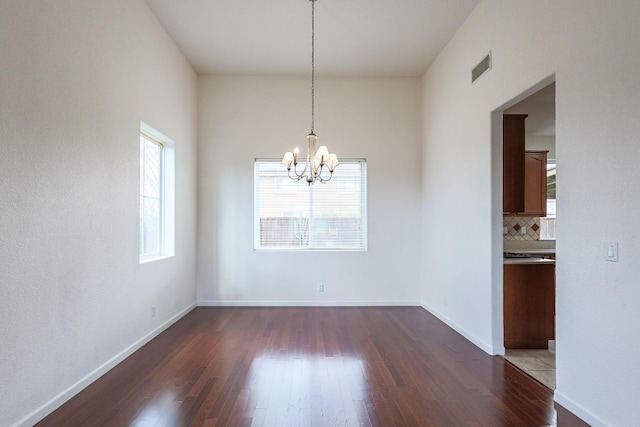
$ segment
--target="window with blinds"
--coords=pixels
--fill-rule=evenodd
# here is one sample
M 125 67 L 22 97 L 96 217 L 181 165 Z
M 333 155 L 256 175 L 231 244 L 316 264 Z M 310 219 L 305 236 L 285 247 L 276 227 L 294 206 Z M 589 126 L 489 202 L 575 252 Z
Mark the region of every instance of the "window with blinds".
M 286 169 L 279 160 L 259 159 L 255 161 L 255 226 L 254 246 L 256 250 L 366 250 L 366 163 L 364 159 L 350 160 L 342 160 L 329 182 L 308 185 L 304 182 L 295 182 L 288 177 Z

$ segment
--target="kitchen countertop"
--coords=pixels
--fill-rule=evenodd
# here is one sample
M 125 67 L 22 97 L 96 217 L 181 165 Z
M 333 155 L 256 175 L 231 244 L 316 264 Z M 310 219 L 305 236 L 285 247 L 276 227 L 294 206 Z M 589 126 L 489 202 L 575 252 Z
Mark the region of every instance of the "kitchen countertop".
M 504 252 L 510 252 L 520 254 L 527 254 L 543 256 L 548 256 L 555 255 L 555 249 L 511 249 L 507 251 Z
M 531 257 L 529 258 L 503 258 L 503 264 L 550 264 L 554 265 L 556 260 L 545 258 Z M 525 252 L 528 253 L 530 252 Z

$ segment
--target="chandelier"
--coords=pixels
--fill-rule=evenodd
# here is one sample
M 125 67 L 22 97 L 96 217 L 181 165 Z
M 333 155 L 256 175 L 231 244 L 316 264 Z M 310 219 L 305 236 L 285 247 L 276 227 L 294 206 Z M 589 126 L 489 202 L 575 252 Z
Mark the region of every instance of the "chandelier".
M 315 64 L 314 60 L 315 48 L 315 0 L 310 0 L 312 5 L 311 34 L 311 130 L 307 137 L 307 149 L 306 160 L 301 171 L 299 171 L 299 151 L 297 147 L 291 152 L 286 152 L 283 158 L 282 162 L 287 168 L 289 178 L 295 181 L 299 181 L 303 179 L 310 185 L 317 181 L 323 183 L 329 181 L 332 177 L 333 171 L 339 164 L 336 154 L 329 152 L 326 146 L 322 145 L 316 150 L 317 137 L 314 132 L 314 92 Z

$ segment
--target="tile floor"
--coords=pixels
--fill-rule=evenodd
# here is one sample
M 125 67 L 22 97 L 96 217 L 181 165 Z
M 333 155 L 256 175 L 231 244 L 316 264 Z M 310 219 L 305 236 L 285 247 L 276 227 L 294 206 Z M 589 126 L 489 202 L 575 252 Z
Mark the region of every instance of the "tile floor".
M 522 349 L 522 350 L 511 349 L 506 351 L 505 359 L 552 390 L 556 388 L 555 361 L 555 354 L 547 350 Z

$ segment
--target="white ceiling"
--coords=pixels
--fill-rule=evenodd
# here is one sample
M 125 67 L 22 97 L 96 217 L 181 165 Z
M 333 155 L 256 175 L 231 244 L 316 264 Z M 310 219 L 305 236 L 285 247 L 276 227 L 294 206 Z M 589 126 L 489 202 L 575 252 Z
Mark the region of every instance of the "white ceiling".
M 506 110 L 505 113 L 512 114 L 529 114 L 525 121 L 525 132 L 530 135 L 539 136 L 555 136 L 555 104 L 556 92 L 555 83 L 552 83 L 513 106 Z
M 311 36 L 311 1 L 305 0 L 146 0 L 147 4 L 199 74 L 266 75 L 308 75 L 310 68 Z M 316 71 L 318 75 L 333 76 L 421 76 L 480 0 L 317 0 L 315 4 L 316 50 Z

